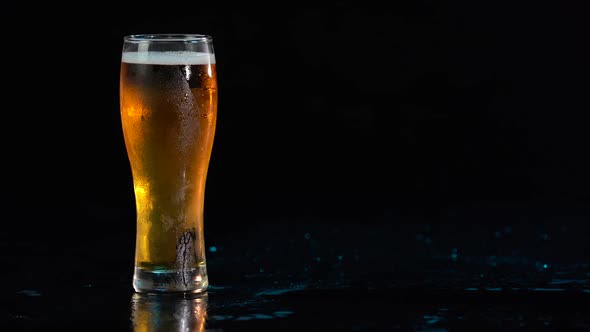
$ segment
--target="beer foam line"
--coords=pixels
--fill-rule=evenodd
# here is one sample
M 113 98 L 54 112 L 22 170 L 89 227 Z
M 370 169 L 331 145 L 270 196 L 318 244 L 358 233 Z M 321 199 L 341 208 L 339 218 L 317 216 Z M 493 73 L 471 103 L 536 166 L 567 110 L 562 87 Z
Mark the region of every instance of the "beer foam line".
M 129 63 L 140 64 L 163 65 L 202 65 L 215 64 L 215 58 L 214 54 L 201 52 L 181 51 L 176 52 L 122 52 L 122 62 Z

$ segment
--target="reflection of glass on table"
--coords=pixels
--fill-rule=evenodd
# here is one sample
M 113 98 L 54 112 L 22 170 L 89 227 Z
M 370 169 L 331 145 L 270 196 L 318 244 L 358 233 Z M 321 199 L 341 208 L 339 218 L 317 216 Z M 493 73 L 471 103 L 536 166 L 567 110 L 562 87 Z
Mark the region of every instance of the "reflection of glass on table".
M 169 332 L 180 331 L 194 331 L 199 332 L 204 330 L 207 313 L 208 298 L 207 294 L 196 294 L 185 297 L 181 297 L 173 295 L 155 295 L 134 293 L 132 297 L 131 302 L 131 317 L 134 332 L 152 331 L 156 332 L 161 331 Z

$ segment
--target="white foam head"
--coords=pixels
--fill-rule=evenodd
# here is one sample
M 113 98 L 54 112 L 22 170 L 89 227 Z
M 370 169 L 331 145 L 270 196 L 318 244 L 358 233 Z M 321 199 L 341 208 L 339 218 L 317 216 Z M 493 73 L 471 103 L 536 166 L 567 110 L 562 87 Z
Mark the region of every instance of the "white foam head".
M 141 51 L 139 52 L 122 52 L 122 62 L 128 63 L 141 64 L 164 65 L 204 65 L 215 64 L 215 56 L 211 53 L 188 51 L 160 52 L 152 52 Z

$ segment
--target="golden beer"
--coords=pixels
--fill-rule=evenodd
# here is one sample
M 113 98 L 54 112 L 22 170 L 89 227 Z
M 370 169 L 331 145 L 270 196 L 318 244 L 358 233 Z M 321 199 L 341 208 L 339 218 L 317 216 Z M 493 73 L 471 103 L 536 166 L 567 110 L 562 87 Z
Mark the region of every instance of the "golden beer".
M 120 74 L 120 112 L 125 143 L 133 179 L 137 217 L 134 287 L 138 292 L 146 291 L 171 292 L 175 291 L 194 292 L 205 290 L 208 286 L 203 229 L 203 217 L 205 185 L 215 132 L 218 97 L 214 54 L 193 51 L 155 52 L 123 52 Z

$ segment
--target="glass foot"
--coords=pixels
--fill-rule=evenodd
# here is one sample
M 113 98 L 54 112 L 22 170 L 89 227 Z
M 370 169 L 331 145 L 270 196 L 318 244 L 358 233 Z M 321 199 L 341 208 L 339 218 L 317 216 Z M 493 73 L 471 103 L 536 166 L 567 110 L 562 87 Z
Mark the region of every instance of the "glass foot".
M 179 270 L 174 269 L 164 270 L 148 270 L 137 267 L 135 268 L 133 280 L 133 287 L 137 293 L 198 293 L 206 291 L 208 287 L 208 279 L 205 265 L 191 269 Z

